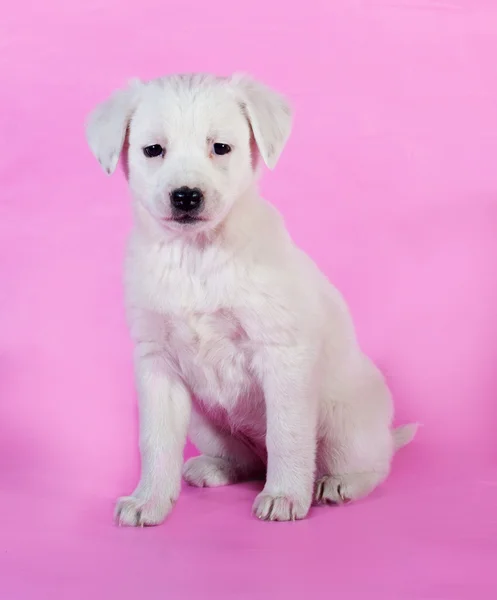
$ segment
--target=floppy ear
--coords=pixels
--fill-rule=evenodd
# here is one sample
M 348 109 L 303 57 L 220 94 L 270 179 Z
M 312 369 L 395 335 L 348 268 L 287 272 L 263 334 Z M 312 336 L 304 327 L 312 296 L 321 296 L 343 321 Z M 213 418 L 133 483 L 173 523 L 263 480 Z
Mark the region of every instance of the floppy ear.
M 127 89 L 115 92 L 110 98 L 96 107 L 89 116 L 86 125 L 86 138 L 92 152 L 103 168 L 109 175 L 113 173 L 117 165 L 124 142 L 128 125 L 137 103 L 141 81 L 133 80 Z
M 292 111 L 286 99 L 275 91 L 243 74 L 236 74 L 231 77 L 231 81 L 241 105 L 250 123 L 260 153 L 266 165 L 271 169 L 275 167 L 290 134 L 292 123 Z

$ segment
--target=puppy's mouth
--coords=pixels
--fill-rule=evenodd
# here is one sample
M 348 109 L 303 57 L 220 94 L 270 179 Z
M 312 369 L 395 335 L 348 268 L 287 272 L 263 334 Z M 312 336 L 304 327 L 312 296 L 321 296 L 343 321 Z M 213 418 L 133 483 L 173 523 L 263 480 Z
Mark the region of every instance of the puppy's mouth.
M 186 215 L 177 216 L 172 218 L 171 221 L 176 223 L 183 224 L 192 224 L 204 221 L 205 219 L 201 218 L 201 217 L 185 214 Z
M 184 215 L 179 215 L 164 219 L 164 221 L 177 224 L 184 225 L 192 225 L 204 222 L 208 219 L 198 216 L 186 214 L 182 214 Z

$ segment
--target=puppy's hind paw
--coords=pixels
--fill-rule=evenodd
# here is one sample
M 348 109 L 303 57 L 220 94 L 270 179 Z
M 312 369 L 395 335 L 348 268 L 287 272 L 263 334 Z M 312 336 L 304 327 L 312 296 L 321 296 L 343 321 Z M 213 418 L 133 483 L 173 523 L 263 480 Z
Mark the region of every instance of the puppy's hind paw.
M 202 455 L 196 457 L 190 458 L 185 464 L 183 468 L 183 478 L 189 485 L 197 487 L 216 487 L 228 485 L 235 483 L 239 480 L 239 475 L 234 465 L 222 458 L 218 458 Z
M 365 497 L 383 480 L 385 476 L 379 473 L 373 472 L 360 473 L 337 476 L 328 475 L 323 477 L 316 482 L 314 497 L 315 504 L 343 504 Z

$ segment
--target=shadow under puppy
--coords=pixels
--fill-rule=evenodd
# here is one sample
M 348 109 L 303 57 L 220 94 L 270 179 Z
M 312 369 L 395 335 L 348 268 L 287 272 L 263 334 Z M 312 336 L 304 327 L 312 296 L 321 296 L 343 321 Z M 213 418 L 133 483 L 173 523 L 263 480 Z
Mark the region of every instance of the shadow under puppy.
M 339 503 L 365 496 L 387 477 L 394 452 L 414 437 L 415 425 L 392 430 L 393 404 L 382 375 L 359 347 L 345 301 L 309 258 L 292 243 L 278 212 L 257 193 L 259 156 L 270 169 L 275 166 L 291 131 L 291 111 L 284 97 L 243 74 L 225 78 L 199 74 L 171 76 L 146 82 L 134 81 L 95 109 L 86 126 L 90 148 L 109 175 L 115 170 L 124 144 L 128 140 L 128 174 L 136 223 L 128 244 L 125 272 L 126 304 L 132 338 L 140 414 L 141 478 L 133 494 L 117 501 L 116 516 L 121 525 L 157 525 L 166 517 L 178 497 L 182 476 L 194 486 L 220 486 L 242 481 L 265 473 L 265 489 L 256 497 L 252 512 L 260 519 L 283 521 L 305 518 L 312 503 Z M 187 431 L 202 454 L 182 464 Z

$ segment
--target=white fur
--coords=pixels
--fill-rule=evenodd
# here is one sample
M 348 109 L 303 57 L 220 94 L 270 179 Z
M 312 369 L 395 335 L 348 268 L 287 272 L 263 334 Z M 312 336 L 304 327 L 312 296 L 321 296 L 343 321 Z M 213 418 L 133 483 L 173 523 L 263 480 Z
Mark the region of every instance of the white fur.
M 256 185 L 259 154 L 271 169 L 279 158 L 291 129 L 291 112 L 284 98 L 244 75 L 228 78 L 194 75 L 169 77 L 145 83 L 136 82 L 97 108 L 91 116 L 87 128 L 88 144 L 107 172 L 114 171 L 128 132 L 129 183 L 134 200 L 135 227 L 129 243 L 126 265 L 126 297 L 131 333 L 136 345 L 135 362 L 140 404 L 142 472 L 137 490 L 117 503 L 117 520 L 125 525 L 153 525 L 163 521 L 179 494 L 182 468 L 186 481 L 197 486 L 223 485 L 266 474 L 264 490 L 257 496 L 253 509 L 258 518 L 270 520 L 304 519 L 312 502 L 339 502 L 363 497 L 387 477 L 394 450 L 414 437 L 413 427 L 392 435 L 392 400 L 380 372 L 360 350 L 346 304 L 311 260 L 293 244 L 277 211 L 258 196 Z M 178 186 L 200 187 L 206 199 L 202 222 L 187 225 L 173 221 L 169 193 Z M 183 468 L 183 451 L 189 423 L 191 438 L 203 455 L 189 460 Z M 166 148 L 165 157 L 146 158 L 142 148 L 157 143 Z M 232 152 L 221 157 L 213 153 L 213 142 L 232 145 Z

